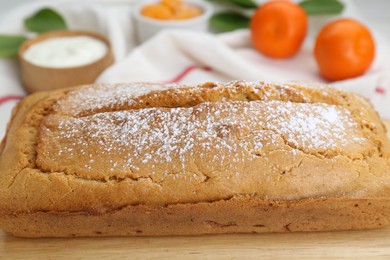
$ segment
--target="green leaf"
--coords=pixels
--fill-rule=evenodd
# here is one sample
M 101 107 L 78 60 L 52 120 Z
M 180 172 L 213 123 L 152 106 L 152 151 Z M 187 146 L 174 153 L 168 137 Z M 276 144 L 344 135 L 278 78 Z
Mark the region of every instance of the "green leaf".
M 254 1 L 250 0 L 209 0 L 207 1 L 213 2 L 219 4 L 223 4 L 234 5 L 239 6 L 245 8 L 256 8 L 258 6 Z
M 210 18 L 210 26 L 215 30 L 221 32 L 226 32 L 250 27 L 249 26 L 250 18 L 247 17 L 239 13 L 233 12 L 223 12 L 215 14 Z
M 30 31 L 33 32 L 42 33 L 50 31 L 59 30 L 66 30 L 67 26 L 64 19 L 60 14 L 53 10 L 48 8 L 45 8 L 40 10 L 32 16 L 26 19 L 24 23 L 26 28 Z
M 305 10 L 308 15 L 325 15 L 323 14 L 334 15 L 339 14 L 343 11 L 344 7 L 344 6 L 340 1 L 334 0 L 306 0 L 299 3 L 300 6 L 305 9 Z
M 19 49 L 21 45 L 27 38 L 23 36 L 22 36 L 1 35 L 0 36 L 0 57 L 2 58 L 16 56 L 18 53 Z

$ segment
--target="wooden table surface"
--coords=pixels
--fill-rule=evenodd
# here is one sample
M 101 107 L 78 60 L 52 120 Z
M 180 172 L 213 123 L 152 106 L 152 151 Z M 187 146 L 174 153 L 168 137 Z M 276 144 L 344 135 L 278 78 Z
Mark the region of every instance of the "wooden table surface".
M 382 229 L 358 231 L 324 232 L 268 234 L 241 234 L 177 237 L 150 237 L 102 238 L 34 239 L 15 238 L 7 235 L 0 231 L 0 259 L 98 259 L 102 258 L 119 259 L 149 259 L 153 258 L 184 259 L 245 259 L 272 258 L 279 257 L 283 258 L 354 257 L 379 257 L 390 259 L 390 227 Z M 388 129 L 390 129 L 390 122 L 386 122 Z

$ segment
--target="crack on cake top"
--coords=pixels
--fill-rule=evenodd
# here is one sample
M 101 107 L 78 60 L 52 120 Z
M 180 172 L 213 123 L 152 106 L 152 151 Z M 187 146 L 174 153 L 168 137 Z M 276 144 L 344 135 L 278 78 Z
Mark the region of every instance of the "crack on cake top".
M 47 117 L 43 122 L 40 137 L 41 141 L 38 146 L 38 161 L 43 170 L 59 171 L 82 176 L 89 179 L 108 179 L 113 176 L 121 178 L 128 176 L 137 177 L 141 174 L 154 175 L 163 175 L 167 164 L 170 164 L 173 172 L 200 172 L 205 175 L 209 171 L 219 171 L 229 164 L 232 169 L 250 161 L 258 159 L 259 150 L 266 149 L 265 142 L 273 142 L 279 137 L 283 140 L 284 144 L 275 144 L 279 149 L 296 150 L 309 155 L 332 154 L 328 157 L 343 155 L 353 157 L 355 152 L 359 156 L 364 150 L 367 139 L 360 133 L 358 124 L 353 120 L 348 110 L 340 106 L 321 104 L 296 103 L 271 100 L 265 101 L 243 102 L 239 101 L 207 102 L 188 108 L 150 108 L 98 113 L 93 115 L 76 118 L 55 114 Z M 214 168 L 204 170 L 194 169 L 204 161 L 212 162 Z
M 133 109 L 140 109 L 154 107 L 176 108 L 179 107 L 190 107 L 198 105 L 204 102 L 235 101 L 266 101 L 271 100 L 288 101 L 296 103 L 323 103 L 333 105 L 339 105 L 343 100 L 335 95 L 328 95 L 338 90 L 331 88 L 314 88 L 298 87 L 294 85 L 284 84 L 277 85 L 264 82 L 257 82 L 235 81 L 227 84 L 211 83 L 205 83 L 194 87 L 174 84 L 142 83 L 109 85 L 89 86 L 70 92 L 54 106 L 54 111 L 59 114 L 63 114 L 75 117 L 87 116 L 103 112 L 109 112 Z

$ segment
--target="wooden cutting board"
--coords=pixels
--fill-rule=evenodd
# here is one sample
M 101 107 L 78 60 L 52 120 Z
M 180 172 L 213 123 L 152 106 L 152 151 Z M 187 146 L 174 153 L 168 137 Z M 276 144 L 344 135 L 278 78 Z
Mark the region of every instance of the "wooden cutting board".
M 280 258 L 356 257 L 366 258 L 375 256 L 390 259 L 390 227 L 382 229 L 359 231 L 325 232 L 297 233 L 267 234 L 240 234 L 176 237 L 94 238 L 44 239 L 27 239 L 8 236 L 0 231 L 0 259 L 98 259 L 102 258 L 117 259 L 148 259 L 152 258 L 183 259 L 225 259 L 229 258 L 238 259 L 251 259 L 282 257 Z M 386 122 L 388 129 L 390 129 L 390 122 Z

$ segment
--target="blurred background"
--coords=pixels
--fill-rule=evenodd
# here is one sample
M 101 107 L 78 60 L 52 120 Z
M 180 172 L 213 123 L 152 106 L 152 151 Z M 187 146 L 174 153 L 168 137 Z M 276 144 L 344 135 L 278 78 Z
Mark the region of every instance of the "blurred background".
M 308 34 L 299 52 L 290 59 L 274 59 L 267 57 L 256 50 L 251 42 L 250 30 L 240 30 L 218 34 L 212 33 L 198 33 L 187 30 L 165 30 L 141 44 L 136 38 L 137 32 L 149 31 L 145 26 L 139 31 L 135 22 L 137 6 L 150 1 L 157 2 L 162 0 L 0 0 L 0 34 L 20 35 L 30 38 L 35 37 L 34 31 L 26 31 L 24 20 L 44 7 L 51 7 L 63 15 L 70 29 L 88 31 L 98 33 L 108 38 L 112 46 L 115 63 L 103 72 L 94 82 L 99 83 L 140 82 L 157 82 L 187 84 L 196 84 L 207 81 L 227 82 L 233 80 L 242 80 L 256 81 L 260 80 L 281 82 L 292 80 L 303 80 L 327 83 L 359 94 L 370 100 L 383 118 L 390 120 L 390 47 L 389 41 L 390 37 L 390 0 L 339 0 L 346 6 L 342 14 L 331 16 L 321 15 L 309 16 L 309 29 Z M 322 26 L 331 20 L 342 16 L 355 18 L 368 27 L 375 36 L 376 48 L 375 59 L 371 67 L 364 75 L 343 80 L 328 80 L 320 77 L 313 53 L 314 40 Z M 0 60 L 0 139 L 3 135 L 12 108 L 27 92 L 22 85 L 18 60 L 16 56 Z M 215 2 L 243 2 L 231 0 L 183 0 L 188 1 L 213 2 L 207 10 L 221 11 Z M 240 10 L 247 16 L 254 12 L 255 8 L 251 10 Z M 252 0 L 257 3 L 263 4 L 266 0 Z M 298 3 L 304 0 L 293 0 Z
M 390 37 L 390 17 L 389 13 L 390 7 L 390 0 L 370 0 L 372 1 L 364 0 L 353 0 L 353 1 L 361 15 L 367 22 L 368 25 L 375 28 L 384 34 L 388 37 Z M 31 2 L 38 1 L 40 0 L 0 0 L 0 18 L 6 11 L 11 9 L 21 4 Z M 111 0 L 99 0 L 102 2 L 116 2 Z M 133 2 L 137 0 L 130 0 L 127 2 Z M 53 3 L 57 0 L 52 0 Z

